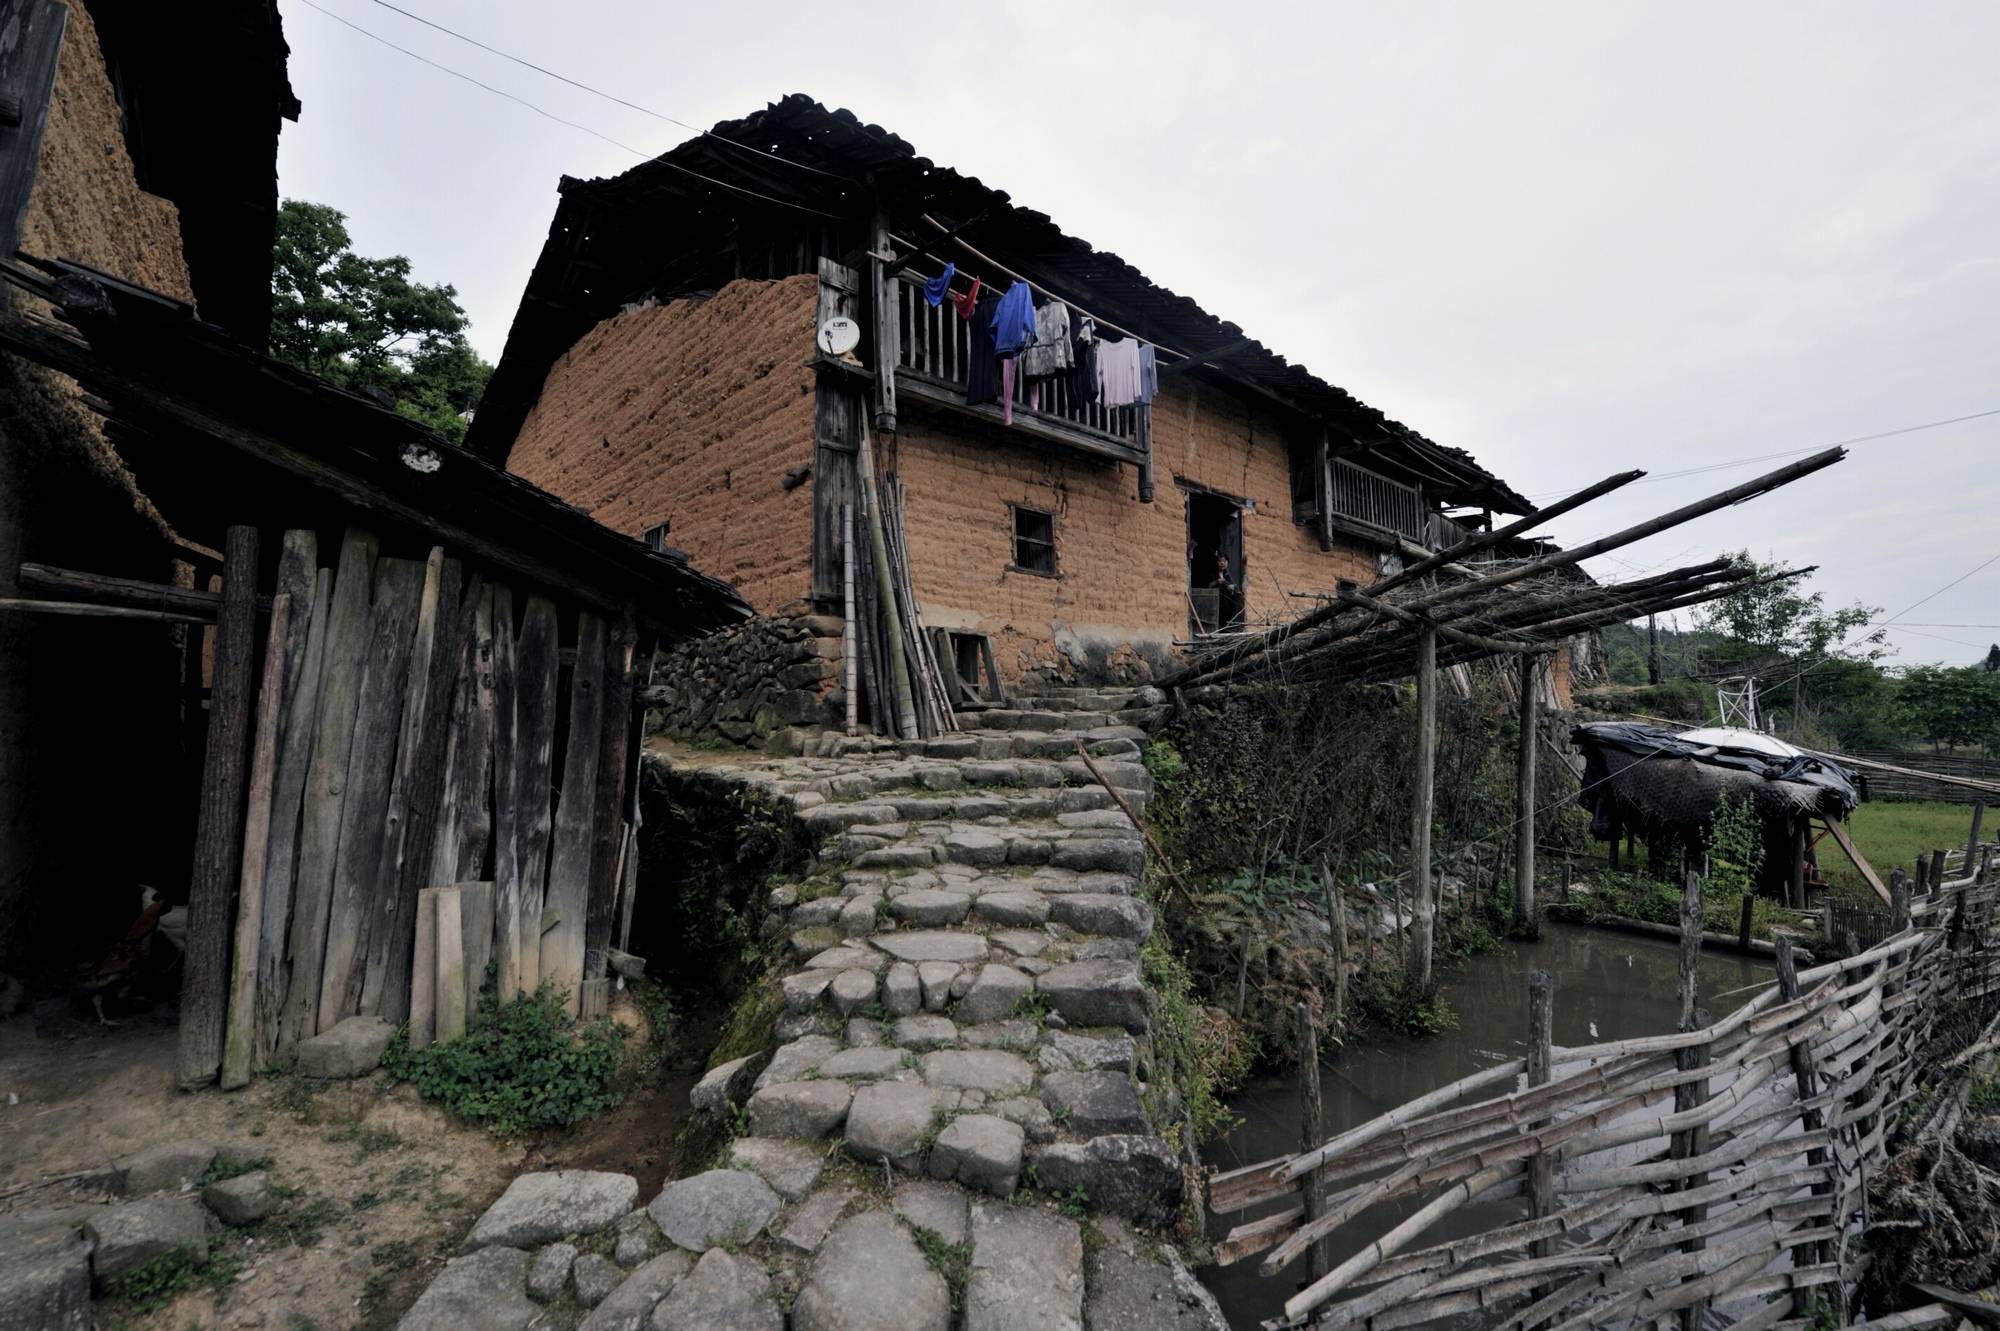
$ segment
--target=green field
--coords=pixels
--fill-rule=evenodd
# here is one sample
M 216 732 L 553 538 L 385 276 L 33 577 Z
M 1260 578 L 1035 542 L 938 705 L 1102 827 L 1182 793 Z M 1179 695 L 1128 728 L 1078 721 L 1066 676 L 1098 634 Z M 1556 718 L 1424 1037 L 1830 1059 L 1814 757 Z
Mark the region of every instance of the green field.
M 1862 803 L 1847 824 L 1857 848 L 1885 882 L 1894 867 L 1912 871 L 1917 856 L 1939 848 L 1963 848 L 1970 832 L 1971 806 L 1936 802 L 1880 802 Z M 1872 896 L 1864 882 L 1830 837 L 1819 842 L 1818 859 L 1822 872 L 1842 893 L 1857 892 Z M 1990 840 L 2000 825 L 2000 815 L 1985 824 L 1981 836 Z

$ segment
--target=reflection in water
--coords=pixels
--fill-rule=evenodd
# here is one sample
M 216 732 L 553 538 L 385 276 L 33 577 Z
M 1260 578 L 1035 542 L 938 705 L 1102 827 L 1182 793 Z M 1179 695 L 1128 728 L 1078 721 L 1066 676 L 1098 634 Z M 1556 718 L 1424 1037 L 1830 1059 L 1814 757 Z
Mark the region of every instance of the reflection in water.
M 1668 941 L 1551 924 L 1539 943 L 1513 945 L 1461 964 L 1443 988 L 1458 1021 L 1457 1029 L 1433 1039 L 1388 1041 L 1352 1047 L 1322 1065 L 1324 1117 L 1318 1136 L 1323 1140 L 1481 1068 L 1523 1055 L 1527 1030 L 1527 977 L 1538 968 L 1555 975 L 1554 1041 L 1568 1047 L 1671 1031 L 1677 1020 L 1677 948 Z M 1254 1080 L 1230 1104 L 1243 1123 L 1207 1150 L 1207 1162 L 1219 1171 L 1293 1152 L 1300 1146 L 1301 1123 L 1295 1071 Z M 1284 1300 L 1307 1281 L 1307 1262 L 1302 1258 L 1276 1277 L 1260 1277 L 1254 1256 L 1227 1268 L 1206 1267 L 1200 1272 L 1237 1331 L 1247 1331 L 1280 1312 Z M 1700 1001 L 1718 1018 L 1748 1000 L 1749 995 L 1713 996 L 1769 977 L 1771 968 L 1746 958 L 1704 953 L 1699 974 Z M 1443 1237 L 1478 1232 L 1522 1213 L 1513 1201 L 1461 1209 L 1419 1242 L 1425 1247 Z M 1330 1252 L 1337 1264 L 1365 1241 L 1356 1229 L 1349 1244 L 1336 1235 Z M 1218 1237 L 1253 1214 L 1211 1218 L 1211 1236 Z

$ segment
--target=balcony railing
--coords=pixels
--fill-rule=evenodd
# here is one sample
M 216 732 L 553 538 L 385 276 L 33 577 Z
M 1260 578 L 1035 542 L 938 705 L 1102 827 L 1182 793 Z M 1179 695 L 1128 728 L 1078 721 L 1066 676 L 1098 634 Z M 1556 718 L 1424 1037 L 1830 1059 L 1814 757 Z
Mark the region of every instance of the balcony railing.
M 1330 461 L 1333 513 L 1338 517 L 1367 525 L 1424 546 L 1432 539 L 1432 513 L 1418 489 L 1383 477 L 1345 460 L 1336 457 Z
M 947 403 L 997 421 L 1003 418 L 999 403 L 969 406 L 964 402 L 971 356 L 971 328 L 949 303 L 932 308 L 922 294 L 922 282 L 905 272 L 898 283 L 897 379 L 899 391 Z M 1150 406 L 1141 404 L 1119 407 L 1074 401 L 1065 375 L 1037 381 L 1037 388 L 1018 375 L 1013 386 L 1013 427 L 1026 433 L 1135 464 L 1146 456 Z

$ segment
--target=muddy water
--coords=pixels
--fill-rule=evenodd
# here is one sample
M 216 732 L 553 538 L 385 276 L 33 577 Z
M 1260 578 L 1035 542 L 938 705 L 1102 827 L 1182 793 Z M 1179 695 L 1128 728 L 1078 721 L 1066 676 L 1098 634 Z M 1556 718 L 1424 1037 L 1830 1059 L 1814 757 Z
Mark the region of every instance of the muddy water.
M 1553 924 L 1539 943 L 1516 945 L 1466 962 L 1453 971 L 1443 990 L 1459 1022 L 1456 1030 L 1425 1041 L 1391 1041 L 1349 1048 L 1322 1065 L 1323 1140 L 1451 1081 L 1523 1054 L 1527 1027 L 1527 977 L 1538 968 L 1555 975 L 1554 1041 L 1567 1047 L 1671 1031 L 1677 1021 L 1677 950 L 1667 941 Z M 1300 1103 L 1295 1073 L 1252 1081 L 1230 1104 L 1242 1124 L 1208 1149 L 1208 1162 L 1220 1171 L 1296 1151 L 1301 1143 Z M 1227 1268 L 1206 1267 L 1199 1272 L 1238 1331 L 1248 1331 L 1279 1312 L 1283 1302 L 1306 1280 L 1304 1259 L 1273 1278 L 1261 1277 L 1254 1257 Z M 1718 1017 L 1747 1000 L 1748 994 L 1717 998 L 1725 991 L 1769 977 L 1769 967 L 1745 958 L 1704 954 L 1699 975 L 1700 1001 Z M 1520 1214 L 1518 1201 L 1464 1208 L 1435 1229 L 1428 1240 L 1477 1232 Z M 1331 1258 L 1337 1263 L 1359 1248 L 1361 1238 L 1342 1248 L 1336 1235 Z M 1213 1217 L 1213 1236 L 1252 1216 Z

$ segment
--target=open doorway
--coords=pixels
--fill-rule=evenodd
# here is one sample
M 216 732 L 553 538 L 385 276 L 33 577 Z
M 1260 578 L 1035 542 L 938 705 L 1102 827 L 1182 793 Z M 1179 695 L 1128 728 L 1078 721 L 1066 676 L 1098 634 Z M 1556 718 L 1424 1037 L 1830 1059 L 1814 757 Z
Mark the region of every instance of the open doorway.
M 1192 615 L 1192 631 L 1198 636 L 1240 627 L 1243 621 L 1244 566 L 1242 532 L 1242 503 L 1234 498 L 1186 485 L 1188 548 L 1188 594 Z

